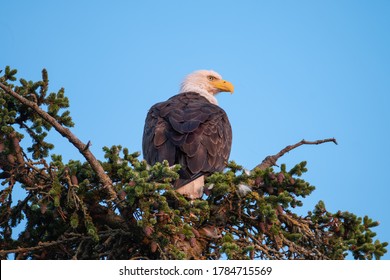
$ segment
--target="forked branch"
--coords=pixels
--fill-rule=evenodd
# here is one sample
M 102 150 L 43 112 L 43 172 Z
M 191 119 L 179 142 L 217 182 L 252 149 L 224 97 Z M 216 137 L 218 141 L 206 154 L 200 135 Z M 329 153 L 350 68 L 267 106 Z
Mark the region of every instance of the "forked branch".
M 276 154 L 271 156 L 267 156 L 261 163 L 254 168 L 255 169 L 265 169 L 269 167 L 276 166 L 276 164 L 277 160 L 285 154 L 298 147 L 302 145 L 318 145 L 323 143 L 332 142 L 337 145 L 338 144 L 335 138 L 329 138 L 327 139 L 312 141 L 301 140 L 301 141 L 293 145 L 290 145 L 281 150 L 280 152 Z

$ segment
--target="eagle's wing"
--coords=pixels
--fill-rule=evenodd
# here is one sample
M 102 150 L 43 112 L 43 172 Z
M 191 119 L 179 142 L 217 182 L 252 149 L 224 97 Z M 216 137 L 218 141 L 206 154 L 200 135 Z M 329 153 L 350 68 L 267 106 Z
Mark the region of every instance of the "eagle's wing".
M 168 161 L 170 165 L 179 164 L 182 166 L 181 174 L 181 179 L 194 179 L 201 175 L 223 170 L 229 157 L 232 143 L 232 132 L 230 124 L 226 114 L 224 110 L 218 106 L 210 103 L 203 97 L 196 93 L 189 92 L 177 95 L 164 102 L 154 105 L 149 111 L 146 117 L 143 140 L 143 151 L 144 157 L 149 164 L 153 164 L 164 160 Z

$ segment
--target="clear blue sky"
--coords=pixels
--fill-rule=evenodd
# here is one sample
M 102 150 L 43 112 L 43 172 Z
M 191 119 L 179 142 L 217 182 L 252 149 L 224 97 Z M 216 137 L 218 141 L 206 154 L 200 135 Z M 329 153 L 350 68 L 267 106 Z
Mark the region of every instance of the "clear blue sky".
M 48 68 L 52 92 L 64 86 L 71 103 L 70 110 L 76 125 L 72 131 L 85 142 L 92 140 L 92 151 L 103 160 L 102 147 L 120 144 L 134 151 L 140 151 L 144 119 L 150 106 L 177 93 L 181 80 L 186 74 L 199 69 L 213 69 L 235 85 L 235 94 L 219 94 L 219 102 L 229 115 L 233 130 L 232 159 L 250 169 L 260 162 L 266 156 L 302 139 L 312 140 L 331 137 L 336 137 L 340 145 L 305 146 L 291 152 L 279 161 L 290 167 L 307 159 L 309 171 L 303 177 L 318 188 L 304 201 L 303 214 L 322 198 L 330 211 L 347 210 L 362 216 L 368 215 L 382 224 L 376 230 L 381 241 L 390 241 L 389 165 L 390 73 L 390 1 L 164 1 L 93 1 L 41 1 L 13 1 L 1 3 L 1 18 L 0 69 L 7 65 L 19 70 L 19 77 L 34 80 L 40 79 L 41 68 Z M 76 150 L 64 139 L 53 137 L 56 145 L 55 153 L 65 154 L 66 159 L 81 158 Z

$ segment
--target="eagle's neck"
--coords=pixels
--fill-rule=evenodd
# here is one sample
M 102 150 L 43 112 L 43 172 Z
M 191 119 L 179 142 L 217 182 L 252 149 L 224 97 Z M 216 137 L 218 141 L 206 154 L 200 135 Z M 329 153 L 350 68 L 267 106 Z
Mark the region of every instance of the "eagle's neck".
M 186 84 L 187 85 L 183 85 L 180 90 L 180 93 L 189 92 L 193 92 L 197 93 L 202 96 L 206 98 L 209 102 L 213 104 L 218 105 L 217 99 L 215 98 L 213 94 L 210 94 L 207 90 L 196 85 Z

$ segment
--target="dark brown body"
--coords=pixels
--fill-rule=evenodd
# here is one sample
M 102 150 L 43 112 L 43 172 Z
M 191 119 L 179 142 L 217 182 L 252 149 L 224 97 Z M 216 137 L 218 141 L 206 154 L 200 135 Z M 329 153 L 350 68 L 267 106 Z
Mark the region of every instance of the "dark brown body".
M 151 165 L 164 160 L 168 161 L 170 165 L 179 164 L 183 167 L 180 171 L 181 185 L 191 181 L 202 175 L 208 175 L 214 172 L 221 171 L 225 168 L 230 154 L 232 141 L 232 132 L 230 123 L 224 110 L 218 106 L 211 103 L 199 94 L 192 92 L 186 92 L 174 96 L 164 102 L 158 103 L 151 107 L 146 118 L 143 139 L 143 154 L 146 161 Z

